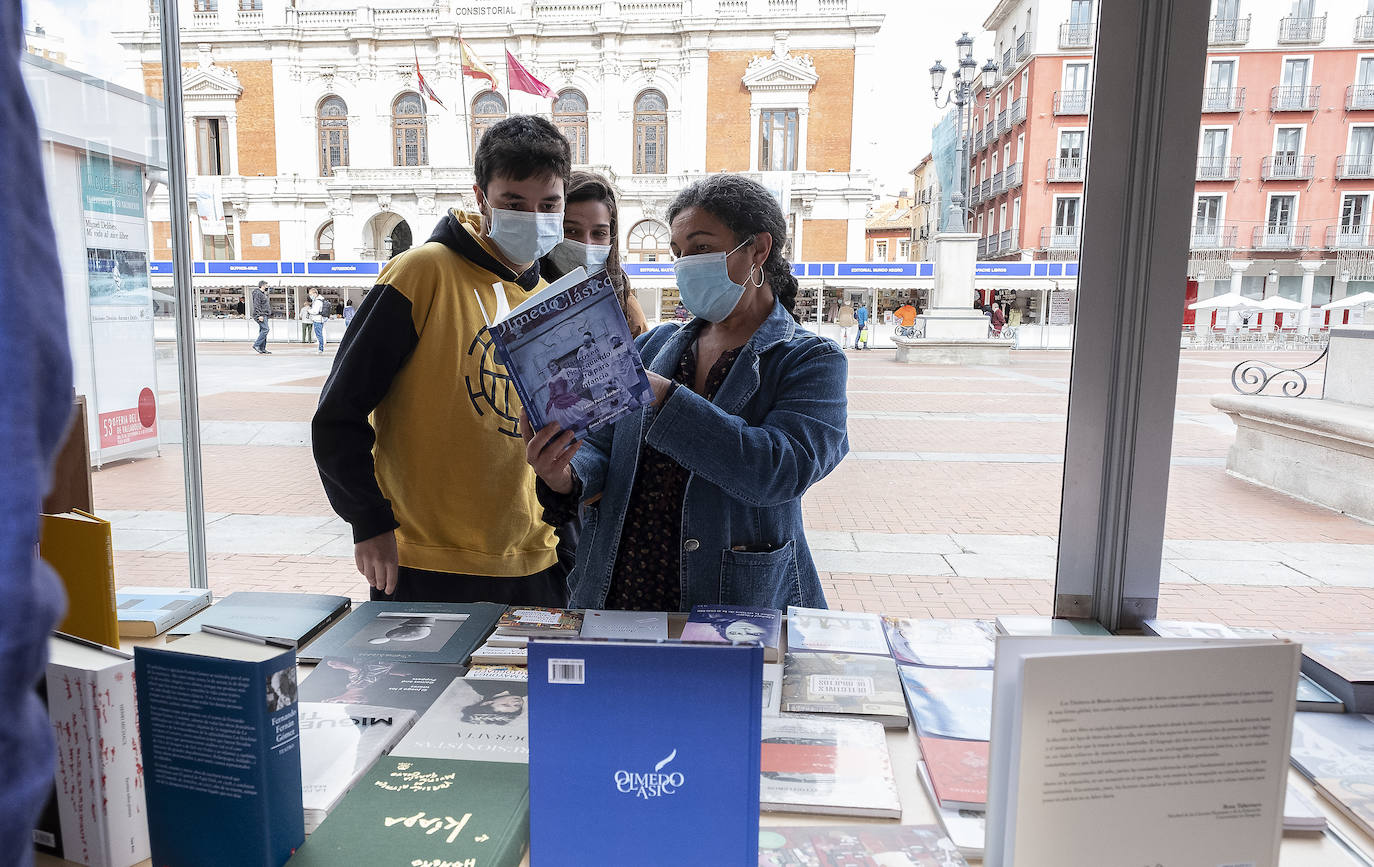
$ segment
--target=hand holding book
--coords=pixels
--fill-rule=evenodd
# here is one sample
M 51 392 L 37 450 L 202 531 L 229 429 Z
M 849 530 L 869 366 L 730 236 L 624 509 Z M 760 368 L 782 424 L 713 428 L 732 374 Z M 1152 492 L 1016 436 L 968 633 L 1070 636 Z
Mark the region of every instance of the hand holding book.
M 573 432 L 563 430 L 557 422 L 551 422 L 538 431 L 534 431 L 526 414 L 522 411 L 519 417 L 519 427 L 527 448 L 527 460 L 539 478 L 557 493 L 566 495 L 572 492 L 574 484 L 570 462 L 581 446 L 581 441 L 575 439 Z

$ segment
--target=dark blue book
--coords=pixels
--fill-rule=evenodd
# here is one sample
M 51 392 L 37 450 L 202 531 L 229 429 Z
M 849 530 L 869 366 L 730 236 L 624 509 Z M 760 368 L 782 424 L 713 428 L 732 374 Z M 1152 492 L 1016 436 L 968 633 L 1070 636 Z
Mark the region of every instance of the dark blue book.
M 201 632 L 166 648 L 135 647 L 135 676 L 152 860 L 159 867 L 281 867 L 304 840 L 302 788 L 295 652 L 288 647 Z
M 588 276 L 579 267 L 509 312 L 497 311 L 489 331 L 535 431 L 553 421 L 580 437 L 652 402 L 650 386 L 611 281 L 604 270 Z
M 763 648 L 757 645 L 716 645 L 670 642 L 547 640 L 529 642 L 529 710 L 531 862 L 540 866 L 650 864 L 660 867 L 755 864 L 758 849 Z
M 355 661 L 465 664 L 472 652 L 492 630 L 506 609 L 504 605 L 486 602 L 470 603 L 438 603 L 369 601 L 356 606 L 348 616 L 298 653 L 301 662 L 319 662 L 325 657 L 349 658 Z

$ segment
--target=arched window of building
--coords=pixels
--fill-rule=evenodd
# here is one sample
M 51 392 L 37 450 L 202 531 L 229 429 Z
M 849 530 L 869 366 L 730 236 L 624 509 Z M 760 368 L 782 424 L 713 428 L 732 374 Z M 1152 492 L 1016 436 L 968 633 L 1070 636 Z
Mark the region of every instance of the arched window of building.
M 646 263 L 666 261 L 670 258 L 670 233 L 664 225 L 654 220 L 643 220 L 632 227 L 628 233 L 627 246 L 629 254 L 629 261 Z
M 315 247 L 316 251 L 315 260 L 327 261 L 334 260 L 334 220 L 329 220 L 317 231 Z
M 321 177 L 332 176 L 334 167 L 349 166 L 348 141 L 348 125 L 347 108 L 345 102 L 337 96 L 328 96 L 320 102 L 317 112 L 317 123 L 320 159 L 319 164 Z
M 404 93 L 395 100 L 392 107 L 393 156 L 395 166 L 420 166 L 428 164 L 427 151 L 427 128 L 424 102 L 417 93 Z
M 588 129 L 588 104 L 584 95 L 578 90 L 568 89 L 559 94 L 553 106 L 553 122 L 570 144 L 573 164 L 589 164 Z
M 641 174 L 657 174 L 666 173 L 667 118 L 667 102 L 663 94 L 656 90 L 646 90 L 639 95 L 635 102 L 634 125 L 634 172 Z
M 483 134 L 493 125 L 507 117 L 507 107 L 505 101 L 500 94 L 493 90 L 487 90 L 475 97 L 472 103 L 472 142 L 474 154 Z

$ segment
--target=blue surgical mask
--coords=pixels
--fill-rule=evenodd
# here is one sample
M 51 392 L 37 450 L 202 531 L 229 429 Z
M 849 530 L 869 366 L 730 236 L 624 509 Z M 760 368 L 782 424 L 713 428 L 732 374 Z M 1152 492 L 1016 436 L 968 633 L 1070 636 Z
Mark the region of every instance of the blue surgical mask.
M 590 245 L 573 239 L 565 238 L 552 250 L 547 255 L 551 262 L 561 273 L 565 274 L 579 267 L 585 268 L 589 274 L 604 270 L 610 251 L 610 245 Z
M 500 209 L 492 207 L 489 222 L 489 236 L 492 241 L 511 262 L 518 264 L 532 263 L 557 246 L 563 239 L 563 212 L 534 212 Z
M 744 294 L 746 287 L 733 281 L 728 273 L 727 257 L 750 243 L 751 238 L 727 253 L 723 252 L 697 254 L 678 258 L 674 264 L 675 275 L 682 302 L 692 314 L 709 322 L 721 322 L 731 314 Z

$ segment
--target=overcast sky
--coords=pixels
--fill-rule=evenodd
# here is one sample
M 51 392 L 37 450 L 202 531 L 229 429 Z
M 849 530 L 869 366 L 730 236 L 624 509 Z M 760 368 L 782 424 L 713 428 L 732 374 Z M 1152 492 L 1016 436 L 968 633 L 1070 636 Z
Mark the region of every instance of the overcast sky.
M 942 113 L 935 108 L 929 87 L 928 67 L 938 58 L 952 68 L 955 52 L 954 42 L 965 29 L 978 39 L 974 52 L 980 66 L 991 54 L 992 35 L 981 32 L 981 25 L 997 0 L 967 0 L 950 3 L 933 0 L 862 0 L 864 10 L 885 12 L 886 18 L 878 39 L 879 91 L 892 95 L 878 117 L 856 117 L 854 137 L 877 144 L 878 166 L 854 166 L 871 170 L 883 187 L 884 194 L 893 195 L 910 185 L 909 171 L 930 149 L 930 129 Z M 22 0 L 26 13 L 26 24 L 41 23 L 49 33 L 63 37 L 73 66 L 141 92 L 141 78 L 109 34 L 115 30 L 141 28 L 146 21 L 146 0 Z

